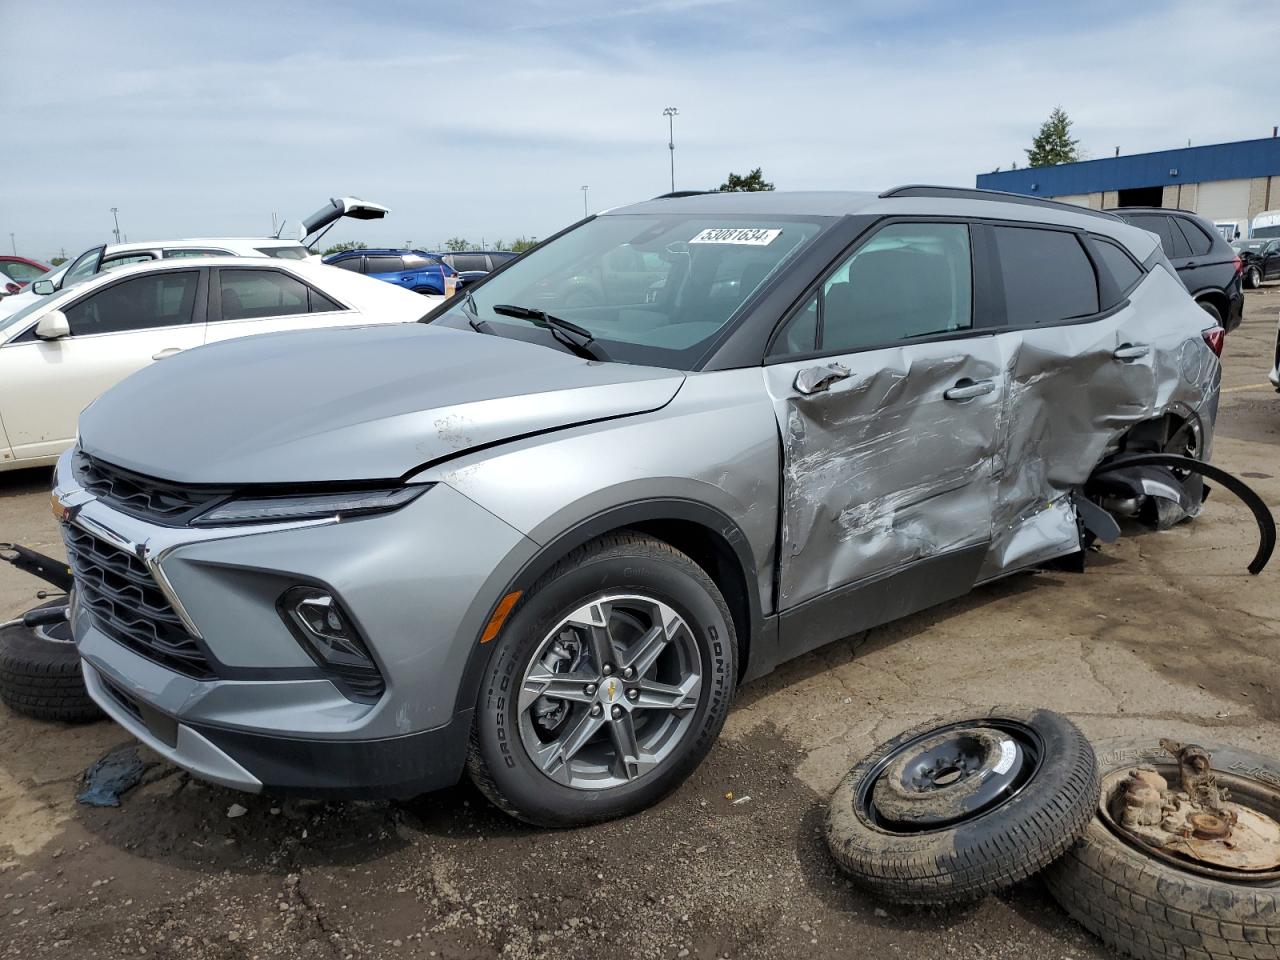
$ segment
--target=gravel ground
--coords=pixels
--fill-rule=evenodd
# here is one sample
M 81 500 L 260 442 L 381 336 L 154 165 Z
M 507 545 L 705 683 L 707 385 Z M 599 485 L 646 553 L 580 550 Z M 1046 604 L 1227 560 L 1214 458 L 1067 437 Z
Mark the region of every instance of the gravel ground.
M 408 803 L 325 803 L 246 796 L 203 784 L 160 762 L 118 808 L 79 807 L 73 800 L 82 770 L 128 736 L 107 721 L 76 727 L 31 722 L 0 707 L 0 957 L 290 958 L 295 957 L 697 957 L 1090 958 L 1110 955 L 1055 907 L 1037 880 L 960 910 L 907 909 L 875 903 L 852 888 L 832 867 L 819 833 L 826 797 L 851 764 L 878 740 L 932 715 L 1011 701 L 1068 712 L 1092 737 L 1123 733 L 1226 742 L 1257 749 L 1280 734 L 1280 595 L 1276 565 L 1257 579 L 1243 573 L 1256 541 L 1251 517 L 1232 497 L 1214 497 L 1199 520 L 1164 534 L 1134 534 L 1092 556 L 1085 574 L 1053 572 L 1014 577 L 953 603 L 824 648 L 743 689 L 717 748 L 691 780 L 659 807 L 625 821 L 569 832 L 532 831 L 502 817 L 467 784 Z M 1247 478 L 1273 504 L 1280 500 L 1280 401 L 1266 383 L 1280 299 L 1275 287 L 1249 293 L 1245 325 L 1228 340 L 1215 462 Z M 43 472 L 0 476 L 0 536 L 59 553 Z M 31 606 L 36 581 L 0 567 L 0 620 Z

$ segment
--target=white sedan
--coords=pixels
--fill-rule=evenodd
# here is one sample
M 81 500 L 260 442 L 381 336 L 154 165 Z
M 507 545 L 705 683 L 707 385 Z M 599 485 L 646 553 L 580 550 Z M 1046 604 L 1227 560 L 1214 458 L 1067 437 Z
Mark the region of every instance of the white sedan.
M 256 334 L 322 327 L 416 321 L 443 298 L 423 296 L 368 277 L 310 261 L 221 257 L 156 261 L 117 268 L 47 296 L 0 320 L 0 471 L 49 464 L 74 442 L 78 414 L 104 391 L 141 367 L 203 344 Z

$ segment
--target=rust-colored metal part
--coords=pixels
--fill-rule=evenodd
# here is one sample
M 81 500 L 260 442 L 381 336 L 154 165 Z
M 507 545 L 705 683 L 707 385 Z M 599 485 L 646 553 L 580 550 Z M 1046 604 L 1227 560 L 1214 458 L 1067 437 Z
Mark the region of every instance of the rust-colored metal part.
M 1168 777 L 1152 766 L 1114 773 L 1104 779 L 1101 812 L 1104 820 L 1160 857 L 1212 876 L 1258 880 L 1280 873 L 1280 823 L 1250 806 L 1232 801 L 1213 770 L 1211 754 L 1198 745 L 1161 740 L 1159 745 L 1176 760 L 1178 789 L 1171 785 Z

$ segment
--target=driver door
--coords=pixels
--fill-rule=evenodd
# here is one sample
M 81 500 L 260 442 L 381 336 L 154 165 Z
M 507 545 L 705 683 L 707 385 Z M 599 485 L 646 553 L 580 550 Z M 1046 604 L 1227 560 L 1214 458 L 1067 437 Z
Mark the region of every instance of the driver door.
M 788 657 L 967 592 L 974 583 L 992 535 L 994 492 L 992 461 L 998 446 L 1005 383 L 996 338 L 983 330 L 984 297 L 975 297 L 969 225 L 959 222 L 897 222 L 881 228 L 831 274 L 802 309 L 790 318 L 772 347 L 764 372 L 783 444 L 783 477 L 779 591 L 780 644 Z
M 0 350 L 0 408 L 15 460 L 55 457 L 74 442 L 79 413 L 107 389 L 135 371 L 204 342 L 203 270 L 163 270 L 102 285 L 63 307 L 71 331 L 68 337 L 46 341 L 35 336 L 36 317 L 29 328 Z

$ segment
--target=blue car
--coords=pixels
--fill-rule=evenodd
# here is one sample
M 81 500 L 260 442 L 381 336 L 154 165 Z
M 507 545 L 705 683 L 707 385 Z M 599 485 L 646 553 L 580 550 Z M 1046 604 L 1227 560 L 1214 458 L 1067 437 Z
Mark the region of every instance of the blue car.
M 336 253 L 324 258 L 324 263 L 370 276 L 422 294 L 453 296 L 457 281 L 457 272 L 439 258 L 410 250 L 378 249 L 360 249 Z

